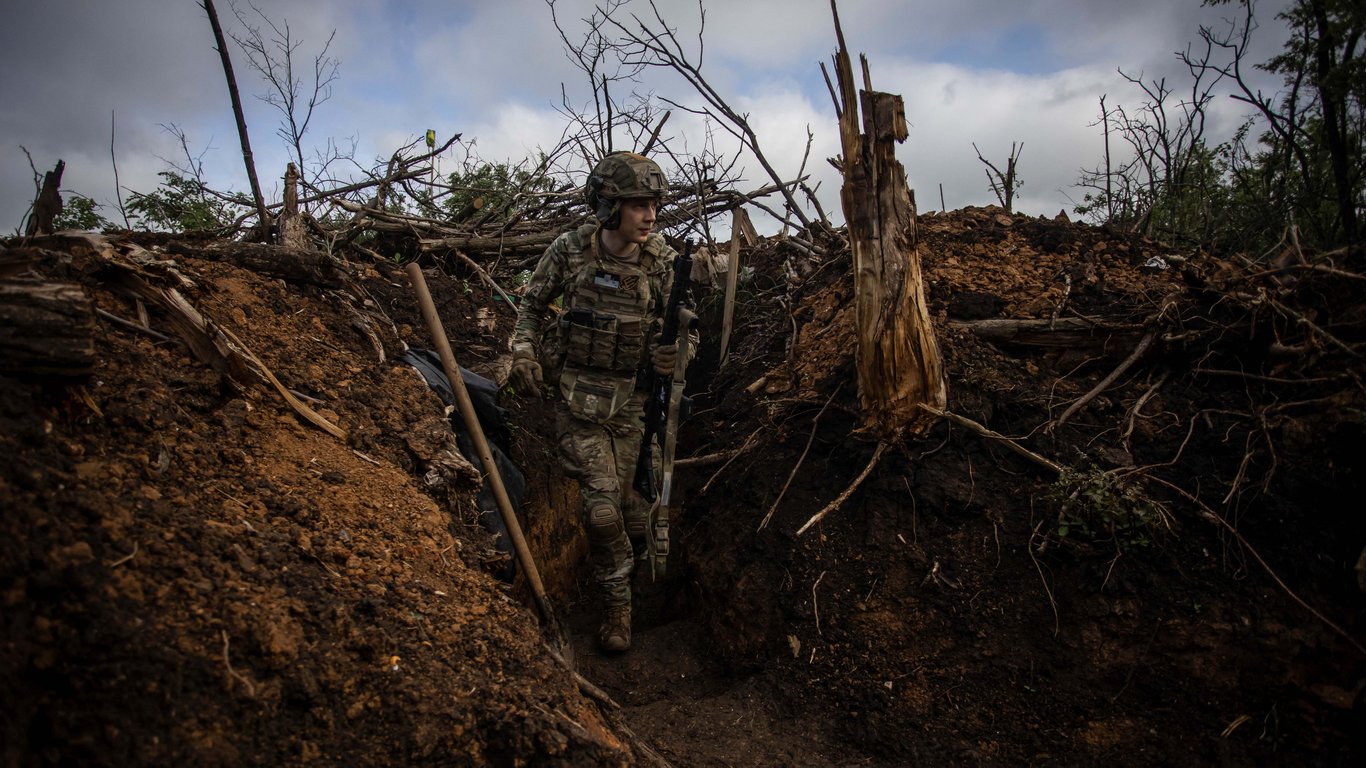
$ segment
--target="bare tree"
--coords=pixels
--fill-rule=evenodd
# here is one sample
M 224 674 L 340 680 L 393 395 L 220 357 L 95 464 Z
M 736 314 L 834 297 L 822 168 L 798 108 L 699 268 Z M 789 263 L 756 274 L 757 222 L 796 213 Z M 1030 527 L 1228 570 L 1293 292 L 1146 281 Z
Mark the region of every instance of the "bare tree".
M 631 27 L 611 16 L 606 19 L 621 35 L 624 62 L 631 67 L 639 65 L 672 69 L 700 95 L 707 106 L 701 109 L 689 107 L 667 98 L 661 99 L 677 108 L 705 116 L 717 122 L 753 154 L 783 196 L 788 211 L 800 221 L 803 227 L 810 229 L 812 223 L 798 203 L 790 185 L 785 183 L 760 148 L 757 135 L 748 121 L 748 114 L 738 112 L 728 104 L 717 89 L 703 76 L 705 13 L 701 0 L 697 4 L 699 22 L 695 52 L 690 51 L 679 39 L 676 29 L 668 24 L 654 0 L 648 0 L 653 19 L 645 20 L 635 14 L 630 15 Z
M 1168 233 L 1208 230 L 1208 209 L 1200 199 L 1203 185 L 1211 182 L 1200 166 L 1207 165 L 1211 153 L 1204 145 L 1205 112 L 1224 73 L 1210 64 L 1213 45 L 1206 41 L 1205 50 L 1198 56 L 1189 49 L 1177 55 L 1193 75 L 1186 96 L 1178 96 L 1165 78 L 1145 79 L 1142 74 L 1131 75 L 1119 69 L 1119 75 L 1142 91 L 1146 99 L 1133 111 L 1120 106 L 1108 109 L 1103 96 L 1098 124 L 1104 127 L 1106 153 L 1103 167 L 1084 171 L 1080 185 L 1091 190 L 1078 210 L 1108 223 L 1128 226 L 1151 234 L 1156 228 Z M 1115 165 L 1109 148 L 1112 135 L 1118 135 L 1130 148 L 1129 158 Z
M 974 142 L 973 146 L 978 158 L 987 168 L 985 169 L 991 189 L 996 196 L 998 201 L 1007 213 L 1012 213 L 1014 194 L 1022 182 L 1017 175 L 1017 162 L 1023 147 L 1023 141 L 1018 146 L 1013 142 L 1007 161 L 1006 171 L 1002 172 L 990 161 L 984 158 Z
M 297 60 L 304 41 L 295 35 L 288 21 L 275 22 L 254 4 L 248 3 L 254 15 L 234 6 L 233 11 L 245 33 L 232 35 L 233 40 L 246 53 L 249 65 L 260 74 L 267 86 L 267 91 L 257 97 L 280 112 L 282 121 L 275 132 L 289 148 L 300 171 L 311 182 L 319 182 L 329 165 L 346 156 L 333 142 L 328 141 L 326 153 L 319 153 L 316 164 L 306 164 L 303 143 L 316 109 L 332 96 L 332 85 L 339 76 L 339 61 L 328 53 L 335 36 L 334 29 L 318 53 L 313 56 L 310 71 L 301 72 Z
M 570 144 L 577 144 L 585 163 L 590 164 L 614 149 L 614 129 L 618 124 L 636 128 L 631 138 L 638 140 L 653 122 L 649 100 L 638 99 L 627 109 L 613 99 L 611 91 L 613 84 L 636 81 L 646 65 L 639 63 L 626 65 L 619 54 L 619 45 L 604 33 L 610 29 L 608 20 L 629 0 L 609 0 L 579 21 L 586 27 L 580 40 L 572 40 L 557 10 L 557 0 L 545 0 L 569 60 L 586 75 L 590 87 L 591 101 L 586 109 L 572 104 L 563 86 L 560 111 L 577 129 Z
M 699 208 L 684 212 L 666 209 L 660 216 L 666 226 L 681 224 L 685 230 L 710 243 L 709 218 L 726 212 L 724 208 L 712 210 L 701 204 L 718 190 L 737 183 L 741 148 L 729 157 L 718 150 L 713 119 L 708 119 L 700 147 L 689 147 L 660 134 L 671 113 L 657 106 L 658 101 L 674 104 L 650 92 L 636 91 L 641 75 L 652 63 L 637 56 L 640 47 L 622 35 L 622 26 L 613 19 L 624 12 L 627 0 L 611 0 L 580 20 L 583 38 L 572 35 L 565 20 L 558 14 L 557 0 L 546 0 L 570 61 L 587 77 L 592 98 L 586 106 L 573 105 L 563 85 L 560 112 L 570 121 L 555 153 L 574 155 L 581 166 L 590 166 L 613 149 L 627 148 L 670 160 L 675 198 L 692 193 Z

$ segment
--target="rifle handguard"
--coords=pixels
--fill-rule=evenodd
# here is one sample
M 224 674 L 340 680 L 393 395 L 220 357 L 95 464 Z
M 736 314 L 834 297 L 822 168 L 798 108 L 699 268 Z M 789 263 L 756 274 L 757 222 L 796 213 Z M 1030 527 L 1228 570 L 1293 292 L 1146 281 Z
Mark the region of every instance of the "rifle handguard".
M 659 442 L 663 452 L 666 436 L 670 395 L 673 385 L 673 375 L 658 374 L 651 365 L 647 373 L 644 424 L 645 428 L 632 485 L 641 496 L 653 504 L 658 499 L 657 484 L 653 464 L 652 443 Z M 666 345 L 678 343 L 679 332 L 688 333 L 697 323 L 697 317 L 686 305 L 692 265 L 692 240 L 686 238 L 683 250 L 678 256 L 674 270 L 674 280 L 663 318 L 663 326 L 660 336 L 660 343 Z

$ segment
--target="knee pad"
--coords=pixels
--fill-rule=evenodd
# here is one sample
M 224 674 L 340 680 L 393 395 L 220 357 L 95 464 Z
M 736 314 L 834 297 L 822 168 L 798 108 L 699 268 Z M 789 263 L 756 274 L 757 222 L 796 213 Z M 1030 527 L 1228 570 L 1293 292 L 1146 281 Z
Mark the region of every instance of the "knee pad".
M 621 515 L 617 509 L 607 505 L 601 505 L 589 509 L 587 517 L 587 531 L 590 538 L 602 541 L 612 540 L 624 534 L 625 530 L 623 526 Z

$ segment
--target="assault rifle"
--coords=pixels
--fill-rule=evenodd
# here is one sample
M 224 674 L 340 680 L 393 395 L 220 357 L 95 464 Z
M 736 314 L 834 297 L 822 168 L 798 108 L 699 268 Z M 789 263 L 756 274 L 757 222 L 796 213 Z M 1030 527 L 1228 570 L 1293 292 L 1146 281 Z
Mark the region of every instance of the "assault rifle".
M 657 578 L 664 574 L 669 551 L 668 520 L 677 428 L 684 403 L 685 374 L 688 356 L 689 332 L 697 324 L 697 319 L 686 303 L 692 264 L 692 240 L 687 238 L 674 266 L 673 285 L 663 318 L 663 325 L 659 343 L 666 346 L 677 342 L 679 348 L 674 373 L 658 374 L 651 365 L 647 370 L 644 421 L 645 428 L 632 486 L 652 505 L 647 533 L 647 551 L 652 577 Z M 658 443 L 661 453 L 661 481 L 654 476 L 653 443 Z

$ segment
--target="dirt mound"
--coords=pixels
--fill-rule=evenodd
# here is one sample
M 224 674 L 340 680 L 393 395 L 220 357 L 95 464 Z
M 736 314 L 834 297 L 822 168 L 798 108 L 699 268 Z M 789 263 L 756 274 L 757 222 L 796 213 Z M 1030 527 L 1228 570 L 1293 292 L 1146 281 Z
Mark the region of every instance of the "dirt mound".
M 397 264 L 342 264 L 320 256 L 174 237 L 52 237 L 0 253 L 5 285 L 72 284 L 93 302 L 89 372 L 59 377 L 12 365 L 0 377 L 0 474 L 4 764 L 106 763 L 545 764 L 612 765 L 667 760 L 679 765 L 896 765 L 921 762 L 1353 764 L 1362 756 L 1362 601 L 1352 570 L 1366 533 L 1344 501 L 1361 493 L 1360 284 L 1352 254 L 1313 260 L 1289 250 L 1252 261 L 1176 252 L 1137 236 L 981 208 L 919 218 L 924 269 L 955 417 L 924 436 L 880 447 L 859 430 L 848 253 L 769 238 L 746 252 L 729 360 L 708 343 L 689 375 L 698 410 L 682 436 L 676 566 L 666 583 L 640 586 L 635 647 L 624 659 L 597 656 L 589 641 L 596 613 L 577 599 L 583 548 L 574 491 L 557 476 L 547 404 L 511 401 L 513 455 L 528 472 L 527 532 L 557 605 L 567 608 L 580 672 L 622 705 L 585 697 L 574 675 L 546 653 L 525 590 L 496 580 L 507 559 L 479 524 L 476 474 L 462 458 L 440 401 L 399 356 L 406 346 L 429 346 L 410 289 Z M 455 271 L 428 278 L 461 364 L 500 380 L 513 313 L 472 275 Z M 700 306 L 714 340 L 720 302 L 709 294 Z M 825 521 L 798 537 L 797 528 L 844 495 Z M 176 295 L 206 322 L 187 321 Z
M 806 723 L 827 744 L 848 746 L 881 764 L 928 761 L 1185 763 L 1352 762 L 1362 747 L 1348 739 L 1362 719 L 1361 598 L 1352 569 L 1366 535 L 1359 515 L 1342 514 L 1342 501 L 1360 493 L 1362 424 L 1336 407 L 1361 408 L 1360 362 L 1296 324 L 1294 304 L 1316 306 L 1318 322 L 1362 340 L 1347 316 L 1352 303 L 1324 304 L 1329 284 L 1253 287 L 1276 268 L 1174 251 L 1144 238 L 986 208 L 920 218 L 925 279 L 950 382 L 950 411 L 967 419 L 883 451 L 861 438 L 853 380 L 852 301 L 848 262 L 791 267 L 802 251 L 778 243 L 759 257 L 808 275 L 790 289 L 774 285 L 753 309 L 763 319 L 714 378 L 693 436 L 706 467 L 690 477 L 686 540 L 705 647 L 733 670 L 757 674 L 797 711 L 820 714 Z M 866 470 L 868 478 L 822 523 L 799 538 L 794 531 L 849 489 Z M 1276 362 L 1276 345 L 1311 347 L 1323 355 Z
M 388 764 L 418 760 L 449 764 L 623 763 L 630 752 L 541 647 L 534 617 L 481 567 L 499 556 L 475 521 L 476 472 L 450 452 L 454 440 L 442 406 L 413 368 L 394 362 L 406 342 L 421 343 L 411 326 L 389 321 L 416 312 L 398 267 L 359 270 L 334 288 L 279 279 L 233 265 L 205 244 L 170 242 L 145 251 L 133 244 L 54 238 L 30 254 L 37 275 L 81 284 L 102 314 L 94 331 L 95 369 L 84 381 L 63 385 L 26 377 L 0 377 L 0 441 L 6 461 L 0 484 L 5 513 L 0 575 L 4 605 L 4 764 Z M 342 441 L 305 422 L 272 389 L 235 380 L 190 357 L 162 308 L 150 308 L 150 331 L 135 328 L 146 304 L 127 295 L 129 274 L 159 287 L 173 286 L 215 326 L 233 334 L 272 374 L 348 435 Z M 508 330 L 491 321 L 494 310 L 474 306 L 461 282 L 433 274 L 445 316 L 457 320 L 466 366 L 490 362 Z

